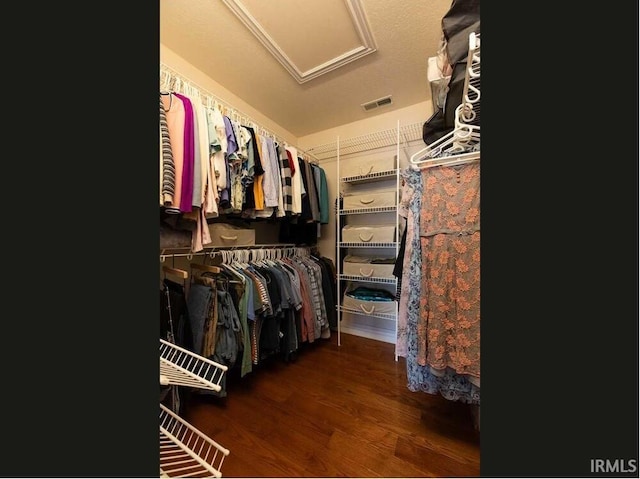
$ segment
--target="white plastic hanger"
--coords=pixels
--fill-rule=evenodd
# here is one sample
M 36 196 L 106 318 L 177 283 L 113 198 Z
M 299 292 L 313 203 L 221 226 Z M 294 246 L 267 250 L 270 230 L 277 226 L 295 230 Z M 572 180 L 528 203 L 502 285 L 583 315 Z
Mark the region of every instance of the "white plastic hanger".
M 480 143 L 480 128 L 473 125 L 459 125 L 457 128 L 412 155 L 410 159 L 410 164 L 422 168 L 426 168 L 436 166 L 461 164 L 479 160 L 481 151 L 472 149 Z
M 458 105 L 455 111 L 454 122 L 454 129 L 450 132 L 412 155 L 410 159 L 410 165 L 420 168 L 428 168 L 438 166 L 463 164 L 480 160 L 480 126 L 468 123 L 472 121 L 479 123 L 480 101 L 480 90 L 479 85 L 480 71 L 479 67 L 480 63 L 479 38 L 472 32 L 469 38 L 469 49 L 462 104 Z

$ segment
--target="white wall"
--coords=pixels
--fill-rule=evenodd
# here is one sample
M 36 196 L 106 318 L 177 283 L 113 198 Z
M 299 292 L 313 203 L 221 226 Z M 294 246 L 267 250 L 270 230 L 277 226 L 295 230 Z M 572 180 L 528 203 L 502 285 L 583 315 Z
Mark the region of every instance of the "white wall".
M 399 119 L 401 126 L 425 121 L 432 115 L 433 109 L 431 101 L 426 101 L 407 107 L 389 112 L 381 113 L 370 118 L 338 126 L 298 138 L 300 148 L 308 150 L 315 146 L 335 142 L 338 136 L 343 139 L 355 137 L 374 132 L 396 128 Z

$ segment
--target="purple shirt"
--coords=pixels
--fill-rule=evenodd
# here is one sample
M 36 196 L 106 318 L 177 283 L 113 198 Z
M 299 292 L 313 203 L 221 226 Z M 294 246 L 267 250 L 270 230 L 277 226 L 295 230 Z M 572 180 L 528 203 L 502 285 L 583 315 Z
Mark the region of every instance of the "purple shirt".
M 184 161 L 182 173 L 182 185 L 180 201 L 180 212 L 192 212 L 192 205 L 194 182 L 194 168 L 195 146 L 193 107 L 190 99 L 175 92 L 175 95 L 183 101 L 185 112 L 184 147 Z
M 227 156 L 238 151 L 238 146 L 236 141 L 234 132 L 233 127 L 230 120 L 226 115 L 223 118 L 225 125 L 225 130 L 227 138 L 228 145 L 227 150 Z

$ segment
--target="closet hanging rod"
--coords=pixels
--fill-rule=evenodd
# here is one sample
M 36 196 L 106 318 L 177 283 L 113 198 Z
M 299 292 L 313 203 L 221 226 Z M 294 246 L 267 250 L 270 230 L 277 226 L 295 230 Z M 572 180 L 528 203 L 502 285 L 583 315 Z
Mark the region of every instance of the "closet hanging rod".
M 184 257 L 191 259 L 195 256 L 203 256 L 210 255 L 218 251 L 261 249 L 297 248 L 309 248 L 309 246 L 299 246 L 293 243 L 276 243 L 274 244 L 261 244 L 241 246 L 219 246 L 207 247 L 205 246 L 203 250 L 198 252 L 190 252 L 188 248 L 166 248 L 161 250 L 160 255 L 160 261 L 164 262 L 166 258 L 173 257 Z M 184 253 L 173 253 L 167 251 L 177 251 L 189 251 Z
M 219 246 L 204 246 L 204 249 L 215 250 L 224 250 L 247 249 L 253 249 L 276 248 L 294 247 L 298 246 L 294 243 L 274 243 L 270 244 L 264 243 L 259 243 L 261 244 L 249 245 Z M 165 248 L 161 251 L 176 250 L 189 250 L 189 247 L 177 247 L 173 248 Z M 192 253 L 193 255 L 206 254 L 201 251 L 196 253 Z
M 201 86 L 162 62 L 160 64 L 161 84 L 163 74 L 168 76 L 168 84 L 170 85 L 177 79 L 186 84 L 199 91 L 201 97 L 209 97 L 216 102 L 221 104 L 241 119 L 246 121 L 247 124 L 251 123 L 259 130 L 265 132 L 266 136 L 270 137 L 282 144 L 289 144 L 281 136 L 276 134 L 260 125 L 255 119 L 239 110 Z M 312 154 L 296 146 L 297 150 L 317 162 L 319 162 L 318 158 Z

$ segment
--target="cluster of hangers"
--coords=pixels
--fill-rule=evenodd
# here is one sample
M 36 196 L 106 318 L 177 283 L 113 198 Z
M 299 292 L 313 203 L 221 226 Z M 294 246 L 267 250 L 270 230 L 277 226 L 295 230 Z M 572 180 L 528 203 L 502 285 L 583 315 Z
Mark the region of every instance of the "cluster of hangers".
M 222 259 L 222 263 L 229 264 L 238 263 L 247 264 L 252 262 L 269 261 L 276 261 L 283 258 L 296 256 L 301 257 L 308 257 L 310 254 L 309 248 L 303 247 L 282 247 L 284 248 L 260 249 L 226 250 L 211 251 L 212 258 L 218 256 Z
M 250 263 L 261 262 L 277 261 L 283 258 L 292 257 L 309 257 L 311 252 L 309 247 L 302 247 L 291 245 L 289 246 L 284 246 L 261 248 L 225 249 L 214 249 L 207 253 L 197 253 L 194 255 L 200 255 L 204 256 L 202 264 L 192 261 L 194 254 L 180 255 L 182 254 L 170 255 L 160 254 L 160 261 L 164 263 L 169 255 L 174 261 L 176 256 L 186 256 L 190 263 L 189 265 L 192 271 L 195 270 L 217 274 L 223 272 L 220 266 L 206 264 L 207 258 L 218 259 L 222 265 L 245 267 Z M 164 276 L 171 275 L 180 278 L 186 286 L 187 279 L 191 276 L 191 272 L 175 267 L 175 260 L 171 266 L 162 264 L 162 271 Z
M 161 94 L 167 94 L 171 92 L 177 92 L 200 99 L 207 108 L 212 109 L 219 109 L 225 116 L 242 125 L 250 126 L 261 136 L 267 137 L 282 145 L 286 145 L 287 142 L 273 133 L 258 124 L 255 120 L 236 109 L 190 80 L 188 80 L 170 68 L 166 65 L 161 63 L 160 68 L 160 90 Z M 296 147 L 299 154 L 307 161 L 311 163 L 318 164 L 318 159 L 309 153 Z
M 253 251 L 261 250 L 276 250 L 285 251 L 289 254 L 302 254 L 309 247 L 301 247 L 291 243 L 275 243 L 273 244 L 265 244 L 246 246 L 230 246 L 224 247 L 216 246 L 205 248 L 201 251 L 197 252 L 179 253 L 174 251 L 186 248 L 174 248 L 170 249 L 174 253 L 169 253 L 166 249 L 161 250 L 160 257 L 160 262 L 164 263 L 167 258 L 185 257 L 190 261 L 196 256 L 208 256 L 212 259 L 218 256 L 222 257 L 221 252 L 231 252 L 235 251 L 244 257 L 244 251 L 249 251 L 249 254 L 257 257 L 260 254 Z M 225 253 L 228 258 L 233 259 L 237 257 L 232 254 Z M 282 257 L 282 253 L 277 253 Z
M 455 110 L 455 121 L 453 130 L 412 155 L 410 159 L 410 164 L 420 168 L 428 168 L 438 166 L 463 164 L 480 160 L 480 34 L 472 32 L 469 36 L 469 49 L 461 103 Z

